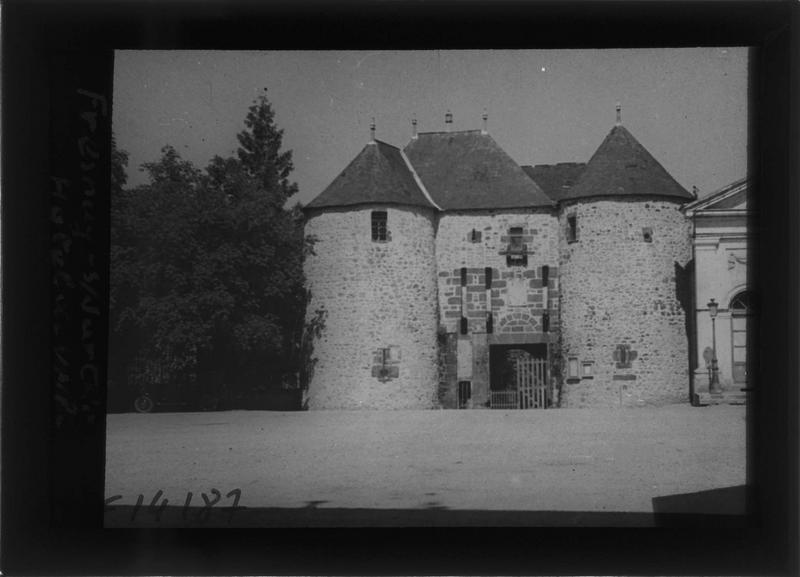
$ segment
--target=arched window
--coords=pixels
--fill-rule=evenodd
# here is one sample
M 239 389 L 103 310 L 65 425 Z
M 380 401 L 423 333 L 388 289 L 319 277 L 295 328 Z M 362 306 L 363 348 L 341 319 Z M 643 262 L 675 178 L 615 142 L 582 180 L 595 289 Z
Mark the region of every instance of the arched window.
M 754 314 L 756 307 L 755 296 L 752 291 L 742 291 L 733 297 L 730 302 L 729 308 L 732 313 L 737 315 Z

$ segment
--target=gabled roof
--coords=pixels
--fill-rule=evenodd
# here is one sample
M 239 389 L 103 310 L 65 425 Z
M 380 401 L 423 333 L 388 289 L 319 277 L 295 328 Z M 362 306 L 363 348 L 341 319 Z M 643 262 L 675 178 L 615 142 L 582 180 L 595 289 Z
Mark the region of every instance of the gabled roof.
M 487 134 L 478 130 L 470 131 L 421 133 L 408 144 L 404 150 L 419 177 L 433 200 L 444 210 L 543 207 L 553 207 L 553 203 L 533 180 L 529 178 L 518 164 Z
M 561 200 L 571 187 L 575 185 L 586 166 L 586 163 L 580 163 L 570 162 L 551 165 L 522 166 L 521 167 L 529 177 L 534 180 L 550 199 L 557 201 Z
M 418 184 L 414 175 L 401 150 L 389 144 L 377 140 L 366 145 L 350 164 L 343 170 L 325 190 L 304 207 L 308 209 L 313 208 L 348 206 L 367 203 L 390 204 L 399 204 L 434 208 L 423 190 Z
M 564 195 L 563 200 L 603 196 L 646 196 L 671 197 L 687 200 L 694 200 L 693 196 L 678 183 L 633 136 L 628 130 L 620 125 L 616 125 L 610 132 L 591 158 L 577 183 Z
M 726 211 L 735 210 L 748 211 L 748 178 L 743 178 L 732 183 L 708 195 L 701 199 L 696 200 L 684 206 L 683 209 L 687 214 L 693 214 L 702 211 L 717 211 L 722 210 Z

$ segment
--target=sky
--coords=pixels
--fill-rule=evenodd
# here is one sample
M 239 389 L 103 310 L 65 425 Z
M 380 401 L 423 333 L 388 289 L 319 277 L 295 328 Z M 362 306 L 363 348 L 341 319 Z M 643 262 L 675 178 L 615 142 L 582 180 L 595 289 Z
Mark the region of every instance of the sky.
M 115 55 L 113 127 L 118 146 L 129 153 L 129 186 L 147 182 L 140 164 L 158 160 L 161 148 L 168 144 L 201 169 L 214 155 L 235 155 L 237 133 L 243 129 L 248 108 L 265 89 L 275 111 L 275 123 L 284 130 L 284 149 L 292 150 L 295 169 L 292 176 L 300 191 L 292 200 L 306 203 L 323 191 L 368 142 L 370 119 L 375 118 L 376 138 L 402 148 L 411 138 L 411 118 L 416 115 L 419 132 L 443 130 L 446 111 L 453 112 L 453 130 L 481 129 L 484 109 L 488 115 L 488 132 L 519 165 L 588 161 L 615 123 L 617 102 L 621 103 L 623 124 L 687 191 L 697 185 L 700 198 L 747 175 L 747 48 L 714 47 L 704 48 L 620 50 L 276 51 L 269 52 L 179 51 L 117 51 Z

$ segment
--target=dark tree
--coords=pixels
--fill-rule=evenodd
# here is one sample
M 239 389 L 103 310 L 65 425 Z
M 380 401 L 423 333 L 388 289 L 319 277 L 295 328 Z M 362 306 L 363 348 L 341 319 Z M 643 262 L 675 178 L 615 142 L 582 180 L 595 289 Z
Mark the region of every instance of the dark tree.
M 237 135 L 240 146 L 237 151 L 237 156 L 247 172 L 258 180 L 271 199 L 281 207 L 297 192 L 297 185 L 288 181 L 293 168 L 292 151 L 282 151 L 283 130 L 277 128 L 274 122 L 274 111 L 265 94 L 259 97 L 250 107 L 245 120 L 246 129 Z
M 112 245 L 112 343 L 119 343 L 129 367 L 149 366 L 164 379 L 185 379 L 191 374 L 196 392 L 218 397 L 252 389 L 295 385 L 300 371 L 306 296 L 304 289 L 303 258 L 310 245 L 304 238 L 300 208 L 284 208 L 297 187 L 288 180 L 292 168 L 291 153 L 282 151 L 282 132 L 275 127 L 272 107 L 263 95 L 250 109 L 238 139 L 241 145 L 235 157 L 215 157 L 202 173 L 180 157 L 172 147 L 164 147 L 160 161 L 143 165 L 150 183 L 129 191 L 115 188 Z

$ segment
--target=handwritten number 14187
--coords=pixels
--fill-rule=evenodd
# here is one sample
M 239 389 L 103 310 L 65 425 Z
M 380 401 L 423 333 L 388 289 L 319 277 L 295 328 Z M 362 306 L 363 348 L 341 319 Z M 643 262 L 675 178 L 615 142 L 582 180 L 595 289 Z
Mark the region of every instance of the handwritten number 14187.
M 197 519 L 203 522 L 207 521 L 210 515 L 211 509 L 223 499 L 221 492 L 215 488 L 211 488 L 211 497 L 205 493 L 201 493 L 203 504 L 199 511 Z M 169 501 L 166 497 L 162 500 L 163 491 L 158 489 L 146 509 L 146 513 L 154 515 L 156 522 L 160 522 L 162 514 Z M 238 508 L 242 490 L 237 488 L 227 493 L 224 498 L 234 500 L 229 506 L 231 514 Z M 183 520 L 188 520 L 190 508 L 193 498 L 193 492 L 187 492 L 181 514 Z M 130 522 L 134 522 L 144 503 L 144 494 L 139 494 L 130 516 Z M 113 510 L 111 503 L 122 498 L 120 494 L 105 499 L 105 508 L 107 512 Z

